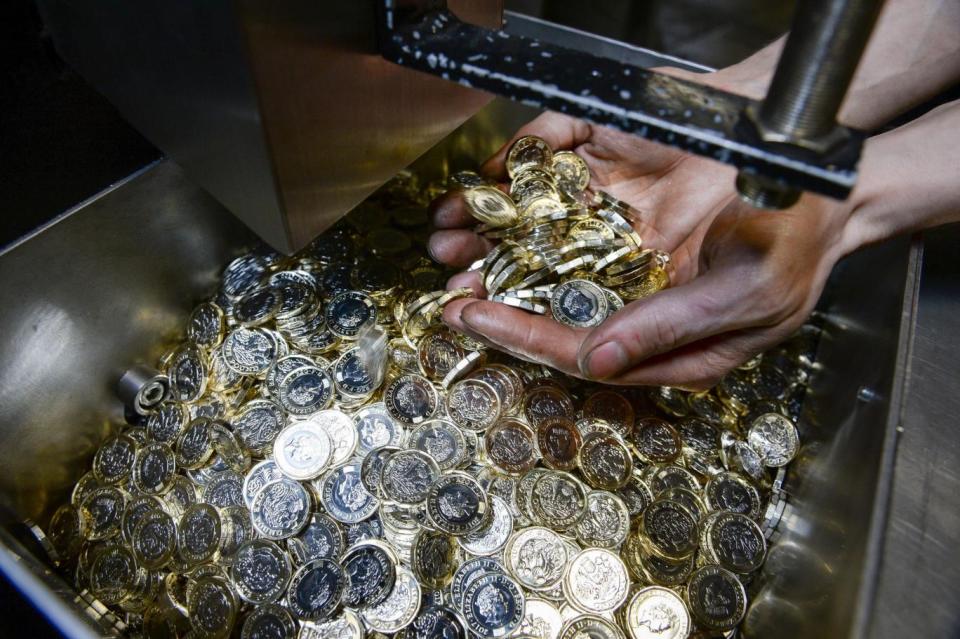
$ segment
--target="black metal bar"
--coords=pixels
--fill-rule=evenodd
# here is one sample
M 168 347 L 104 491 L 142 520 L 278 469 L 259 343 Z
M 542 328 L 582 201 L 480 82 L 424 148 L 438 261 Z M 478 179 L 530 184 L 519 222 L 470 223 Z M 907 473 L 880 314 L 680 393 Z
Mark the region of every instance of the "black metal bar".
M 744 173 L 766 177 L 774 183 L 844 199 L 856 180 L 856 164 L 864 136 L 848 128 L 841 143 L 824 153 L 791 145 L 764 142 L 746 115 L 748 107 L 756 107 L 756 101 L 635 66 L 525 37 L 465 24 L 444 8 L 400 7 L 395 0 L 381 0 L 380 44 L 382 55 L 389 61 L 542 108 L 566 113 L 595 123 L 612 127 L 739 167 Z
M 837 125 L 836 118 L 884 0 L 801 0 L 796 9 L 792 27 L 764 101 L 748 113 L 763 141 L 808 149 L 822 154 L 843 143 L 849 131 Z M 752 205 L 763 208 L 787 208 L 799 199 L 801 192 L 793 185 L 776 184 L 764 176 L 743 170 L 738 176 L 736 184 L 741 196 Z
M 758 124 L 770 135 L 781 136 L 783 140 L 799 144 L 831 143 L 826 139 L 836 130 L 836 117 L 861 57 L 884 0 L 802 0 L 797 6 L 792 27 L 768 91 L 757 116 Z

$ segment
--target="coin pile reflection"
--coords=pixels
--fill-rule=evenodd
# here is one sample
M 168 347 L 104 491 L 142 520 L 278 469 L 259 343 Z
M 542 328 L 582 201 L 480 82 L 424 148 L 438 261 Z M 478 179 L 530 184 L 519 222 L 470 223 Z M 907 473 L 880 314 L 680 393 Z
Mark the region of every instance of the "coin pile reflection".
M 671 388 L 615 389 L 578 381 L 493 351 L 440 325 L 443 306 L 469 292 L 440 290 L 446 274 L 426 258 L 427 202 L 444 189 L 405 172 L 292 259 L 259 249 L 228 264 L 216 293 L 192 312 L 183 339 L 158 362 L 171 387 L 167 399 L 105 440 L 67 502 L 56 511 L 47 529 L 58 566 L 132 632 L 151 637 L 356 638 L 395 634 L 404 639 L 447 637 L 627 638 L 721 636 L 737 626 L 746 612 L 748 587 L 766 557 L 767 543 L 784 505 L 784 470 L 800 448 L 794 423 L 817 339 L 814 327 L 732 373 L 710 392 L 690 393 Z M 576 325 L 589 325 L 627 300 L 662 287 L 665 255 L 645 251 L 615 202 L 602 195 L 583 203 L 589 175 L 575 154 L 553 153 L 538 139 L 524 138 L 510 151 L 511 195 L 477 181 L 465 191 L 488 236 L 503 240 L 482 266 L 490 291 L 502 301 Z M 357 348 L 372 326 L 383 330 L 380 361 Z M 463 172 L 453 179 L 459 189 L 475 177 Z

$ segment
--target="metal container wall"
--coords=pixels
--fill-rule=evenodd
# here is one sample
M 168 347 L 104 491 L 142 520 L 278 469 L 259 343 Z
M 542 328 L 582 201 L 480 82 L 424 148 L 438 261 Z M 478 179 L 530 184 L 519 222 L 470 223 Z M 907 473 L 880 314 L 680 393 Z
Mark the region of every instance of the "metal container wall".
M 210 293 L 220 270 L 231 257 L 255 242 L 255 237 L 168 160 L 147 169 L 70 212 L 0 255 L 0 462 L 0 520 L 0 568 L 69 637 L 89 637 L 103 633 L 101 611 L 70 590 L 25 542 L 23 519 L 45 524 L 53 509 L 67 498 L 69 488 L 88 467 L 97 445 L 122 417 L 112 390 L 123 369 L 137 362 L 151 362 L 182 331 L 192 304 Z M 768 561 L 755 584 L 757 591 L 744 628 L 749 637 L 861 637 L 869 611 L 889 480 L 895 415 L 905 375 L 900 344 L 911 323 L 916 273 L 916 252 L 906 240 L 879 245 L 845 260 L 835 270 L 820 305 L 826 326 L 800 429 L 805 448 L 786 477 L 790 501 Z M 424 156 L 415 167 L 429 174 L 474 166 L 533 114 L 530 110 L 498 99 Z
M 152 0 L 130 3 L 87 0 L 39 0 L 40 8 L 60 55 L 106 98 L 148 139 L 182 166 L 183 170 L 275 248 L 288 253 L 298 250 L 400 169 L 409 164 L 483 106 L 491 97 L 486 94 L 389 63 L 379 56 L 376 45 L 376 3 L 369 0 L 342 2 L 215 0 L 201 2 Z M 502 0 L 472 0 L 450 3 L 462 18 L 483 26 L 500 27 Z

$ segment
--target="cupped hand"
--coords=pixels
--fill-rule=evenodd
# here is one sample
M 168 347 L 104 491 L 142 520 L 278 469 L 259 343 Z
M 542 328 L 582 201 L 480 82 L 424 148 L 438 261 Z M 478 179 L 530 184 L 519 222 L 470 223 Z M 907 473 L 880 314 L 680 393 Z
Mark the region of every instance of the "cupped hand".
M 736 197 L 733 187 L 736 172 L 733 168 L 695 156 L 612 129 L 594 125 L 565 115 L 547 112 L 522 127 L 508 143 L 481 168 L 484 174 L 495 179 L 506 180 L 505 159 L 512 140 L 525 135 L 541 136 L 554 150 L 573 150 L 587 162 L 591 172 L 591 188 L 603 190 L 633 206 L 640 213 L 635 225 L 647 248 L 658 248 L 671 252 L 673 276 L 681 280 L 689 279 L 695 273 L 700 242 L 711 222 L 724 206 Z M 456 267 L 464 267 L 485 255 L 492 247 L 491 242 L 469 229 L 478 222 L 467 212 L 461 194 L 453 191 L 435 201 L 433 219 L 436 230 L 429 242 L 430 253 L 437 261 Z
M 577 329 L 564 326 L 548 316 L 533 315 L 499 303 L 469 299 L 455 301 L 445 309 L 444 320 L 452 327 L 494 347 L 530 361 L 546 364 L 575 376 L 623 385 L 664 385 L 693 389 L 710 388 L 726 373 L 760 351 L 781 341 L 801 325 L 814 307 L 832 267 L 844 252 L 842 239 L 848 214 L 845 205 L 807 194 L 791 210 L 779 212 L 759 211 L 739 201 L 730 202 L 713 220 L 702 241 L 698 257 L 698 275 L 647 298 L 630 303 L 596 329 Z M 460 274 L 459 285 L 470 275 Z
M 620 132 L 549 112 L 527 124 L 514 136 L 539 135 L 555 149 L 572 149 L 585 159 L 591 171 L 591 185 L 629 203 L 641 213 L 635 224 L 646 246 L 671 252 L 671 288 L 630 304 L 595 329 L 572 329 L 553 320 L 501 304 L 471 298 L 454 301 L 444 310 L 445 323 L 489 345 L 527 360 L 545 364 L 575 376 L 623 385 L 666 385 L 687 388 L 706 388 L 717 382 L 724 374 L 763 349 L 777 343 L 801 325 L 815 305 L 832 266 L 843 253 L 840 240 L 850 211 L 847 205 L 807 194 L 789 211 L 773 212 L 756 210 L 739 200 L 734 187 L 735 170 L 731 168 Z M 460 196 L 452 192 L 435 203 L 434 222 L 438 230 L 429 240 L 433 257 L 452 266 L 465 266 L 486 254 L 493 245 L 469 229 L 475 224 Z M 504 163 L 509 143 L 484 165 L 483 172 L 496 179 L 506 179 Z M 455 275 L 449 286 L 471 286 L 480 298 L 486 294 L 475 272 Z

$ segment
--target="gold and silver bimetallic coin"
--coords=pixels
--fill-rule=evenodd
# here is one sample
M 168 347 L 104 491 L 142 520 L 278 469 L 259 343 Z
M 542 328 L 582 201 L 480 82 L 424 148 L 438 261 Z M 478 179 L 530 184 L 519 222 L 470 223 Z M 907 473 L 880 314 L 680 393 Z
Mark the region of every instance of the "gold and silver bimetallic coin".
M 152 636 L 350 638 L 515 637 L 519 639 L 631 639 L 703 637 L 732 632 L 746 615 L 746 584 L 761 569 L 778 514 L 783 512 L 788 463 L 798 455 L 797 402 L 810 374 L 812 326 L 794 340 L 742 366 L 709 391 L 692 393 L 673 388 L 630 389 L 583 382 L 492 349 L 443 325 L 444 308 L 475 293 L 470 289 L 434 290 L 449 274 L 429 260 L 426 206 L 446 187 L 404 172 L 294 257 L 258 249 L 229 263 L 216 293 L 193 308 L 180 343 L 165 344 L 157 368 L 169 377 L 169 391 L 103 438 L 91 465 L 45 527 L 51 559 L 102 605 Z M 669 255 L 647 247 L 633 226 L 640 214 L 602 191 L 590 191 L 590 166 L 572 151 L 553 151 L 542 139 L 518 138 L 506 155 L 510 184 L 503 191 L 470 171 L 449 178 L 494 249 L 474 265 L 492 301 L 542 314 L 577 330 L 596 327 L 626 304 L 666 287 Z

